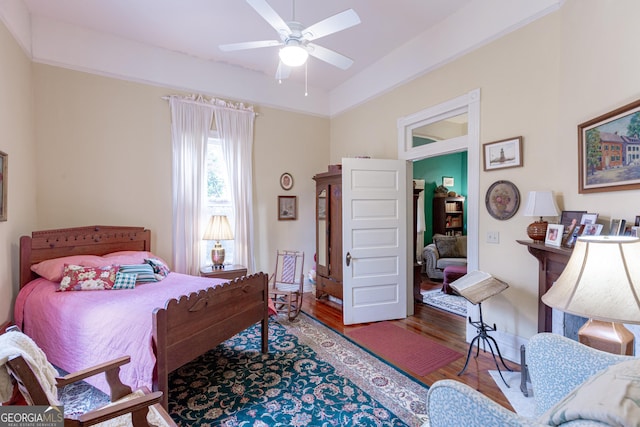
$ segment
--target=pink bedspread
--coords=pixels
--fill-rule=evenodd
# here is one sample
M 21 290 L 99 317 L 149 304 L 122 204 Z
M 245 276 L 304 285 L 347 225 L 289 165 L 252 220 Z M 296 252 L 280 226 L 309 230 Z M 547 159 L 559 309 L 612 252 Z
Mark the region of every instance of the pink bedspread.
M 69 372 L 74 372 L 125 355 L 131 356 L 131 362 L 121 368 L 121 377 L 124 383 L 134 388 L 142 386 L 152 388 L 152 378 L 155 359 L 152 349 L 152 313 L 155 308 L 164 307 L 167 300 L 224 283 L 226 280 L 184 275 L 172 272 L 163 281 L 138 285 L 132 290 L 55 292 L 59 284 L 40 278 L 31 282 L 20 291 L 15 306 L 15 323 L 42 348 L 51 363 Z M 108 393 L 108 387 L 102 374 L 88 380 L 91 384 Z

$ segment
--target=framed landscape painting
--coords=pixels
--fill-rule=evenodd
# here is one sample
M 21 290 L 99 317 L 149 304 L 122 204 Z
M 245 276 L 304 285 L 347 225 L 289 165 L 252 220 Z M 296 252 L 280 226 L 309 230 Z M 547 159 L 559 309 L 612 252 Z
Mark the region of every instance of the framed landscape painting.
M 579 173 L 579 193 L 603 192 L 636 189 L 640 188 L 640 100 L 639 100 L 578 125 Z

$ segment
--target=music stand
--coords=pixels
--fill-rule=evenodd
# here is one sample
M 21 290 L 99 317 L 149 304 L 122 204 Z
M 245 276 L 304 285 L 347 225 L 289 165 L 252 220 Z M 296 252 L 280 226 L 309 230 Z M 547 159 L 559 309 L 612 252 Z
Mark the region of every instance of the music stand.
M 485 323 L 484 324 L 481 303 L 485 300 L 500 293 L 508 288 L 508 284 L 500 280 L 493 277 L 489 274 L 481 271 L 473 271 L 450 284 L 451 288 L 468 301 L 475 305 L 478 305 L 479 311 L 479 321 L 472 321 L 470 315 L 468 318 L 469 323 L 475 327 L 477 331 L 477 335 L 471 341 L 463 369 L 458 373 L 458 377 L 466 370 L 473 347 L 477 341 L 477 349 L 475 357 L 478 358 L 480 347 L 480 341 L 483 345 L 483 351 L 486 352 L 486 345 L 490 349 L 493 359 L 499 374 L 505 384 L 509 387 L 501 372 L 495 353 L 497 353 L 505 369 L 512 371 L 506 364 L 501 354 L 495 339 L 487 333 L 496 330 L 495 322 L 492 327 Z

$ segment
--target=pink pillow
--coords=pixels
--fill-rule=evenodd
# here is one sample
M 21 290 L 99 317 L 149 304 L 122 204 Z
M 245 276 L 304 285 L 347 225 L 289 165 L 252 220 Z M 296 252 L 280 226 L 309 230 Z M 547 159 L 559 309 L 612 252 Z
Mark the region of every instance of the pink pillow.
M 144 264 L 146 259 L 154 258 L 159 260 L 166 265 L 167 263 L 159 257 L 155 255 L 151 252 L 145 251 L 119 251 L 104 255 L 103 258 L 107 260 L 113 264 L 125 265 L 132 264 Z
M 119 269 L 119 265 L 111 265 L 99 267 L 87 267 L 76 265 L 65 265 L 64 272 L 58 291 L 72 291 L 95 290 L 108 290 L 113 288 L 116 276 Z
M 101 257 L 93 255 L 76 255 L 46 260 L 31 266 L 31 270 L 40 276 L 54 282 L 60 282 L 63 276 L 65 264 L 69 264 L 92 267 L 97 267 L 105 264 L 104 260 Z

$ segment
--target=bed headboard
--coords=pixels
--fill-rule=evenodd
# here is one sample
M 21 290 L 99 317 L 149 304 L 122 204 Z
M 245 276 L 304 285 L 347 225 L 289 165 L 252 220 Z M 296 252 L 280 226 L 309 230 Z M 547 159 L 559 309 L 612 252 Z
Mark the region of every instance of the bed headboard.
M 138 251 L 151 251 L 151 243 L 150 230 L 140 227 L 100 226 L 93 226 L 37 231 L 32 232 L 31 236 L 21 236 L 20 241 L 20 288 L 38 276 L 30 270 L 31 266 L 44 260 L 75 255 L 96 255 L 100 256 L 108 253 L 127 250 Z

